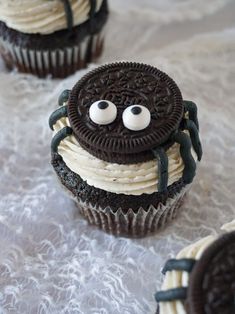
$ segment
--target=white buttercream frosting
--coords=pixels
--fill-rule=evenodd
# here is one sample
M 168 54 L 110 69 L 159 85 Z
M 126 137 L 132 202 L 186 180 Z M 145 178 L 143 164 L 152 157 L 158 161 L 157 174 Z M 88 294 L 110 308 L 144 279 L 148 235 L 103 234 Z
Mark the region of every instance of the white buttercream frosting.
M 176 259 L 189 258 L 198 260 L 201 256 L 204 251 L 216 238 L 212 236 L 207 236 L 209 237 L 204 238 L 193 244 L 185 248 L 177 255 Z M 171 272 L 167 272 L 161 290 L 163 291 L 176 288 L 183 287 L 188 287 L 189 279 L 189 272 L 173 271 L 169 271 Z M 184 305 L 183 301 L 176 301 L 172 302 L 162 302 L 159 304 L 160 308 L 160 314 L 187 314 Z
M 96 158 L 81 147 L 73 135 L 71 135 L 63 140 L 58 147 L 58 152 L 62 157 L 68 168 L 77 174 L 90 185 L 104 190 L 118 194 L 122 193 L 132 195 L 150 194 L 156 192 L 157 192 L 158 176 L 158 168 L 156 159 L 146 162 L 126 165 L 107 162 Z M 169 164 L 168 171 L 169 175 L 168 186 L 181 179 L 184 168 L 184 164 L 179 151 L 179 144 L 174 144 L 167 152 Z M 70 126 L 68 118 L 61 118 L 54 126 L 54 131 L 56 133 L 65 126 Z M 196 161 L 196 154 L 192 149 L 192 153 Z
M 228 231 L 226 232 L 235 230 L 235 220 L 234 220 L 229 223 L 225 224 L 220 228 L 223 230 Z
M 63 3 L 59 0 L 0 0 L 0 20 L 6 23 L 7 26 L 20 32 L 33 34 L 37 33 L 44 34 L 50 34 L 56 31 L 68 28 L 67 27 L 67 21 Z M 89 18 L 90 6 L 89 0 L 69 0 L 72 8 L 74 22 L 74 26 L 80 25 Z M 97 0 L 96 12 L 98 11 L 101 5 L 103 0 Z
M 199 260 L 202 255 L 207 248 L 219 237 L 215 236 L 208 236 L 188 246 L 180 251 L 177 256 L 176 259 L 188 258 L 191 259 Z M 170 271 L 166 273 L 163 284 L 161 290 L 163 291 L 176 288 L 183 287 L 188 287 L 190 274 L 188 272 L 176 271 Z M 159 304 L 160 310 L 160 314 L 187 314 L 183 301 L 175 301 L 173 302 L 162 302 Z M 235 230 L 235 220 L 225 225 L 220 229 L 228 231 L 232 231 Z

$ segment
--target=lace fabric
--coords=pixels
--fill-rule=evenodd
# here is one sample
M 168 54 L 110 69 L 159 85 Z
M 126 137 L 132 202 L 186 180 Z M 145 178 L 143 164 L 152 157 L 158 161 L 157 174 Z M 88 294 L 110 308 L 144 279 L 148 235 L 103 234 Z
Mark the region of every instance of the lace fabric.
M 153 64 L 169 74 L 179 85 L 184 98 L 196 101 L 199 110 L 200 132 L 204 151 L 204 155 L 195 180 L 179 217 L 168 228 L 156 235 L 141 239 L 116 238 L 88 225 L 79 214 L 75 204 L 63 192 L 56 179 L 50 163 L 50 142 L 52 134 L 48 126 L 48 117 L 57 106 L 57 98 L 61 91 L 72 86 L 86 71 L 81 71 L 64 80 L 40 80 L 35 77 L 13 73 L 7 73 L 1 62 L 0 85 L 0 161 L 1 165 L 0 180 L 0 313 L 36 313 L 135 314 L 155 313 L 156 309 L 154 294 L 162 283 L 161 268 L 167 259 L 174 256 L 181 248 L 201 237 L 218 232 L 221 225 L 235 218 L 234 167 L 235 150 L 234 146 L 235 123 L 234 85 L 235 73 L 235 26 L 232 22 L 232 13 L 235 7 L 232 1 L 196 1 L 191 0 L 177 1 L 160 1 L 148 0 L 143 9 L 141 0 L 110 1 L 111 15 L 108 26 L 105 53 L 99 63 L 120 60 L 131 60 Z

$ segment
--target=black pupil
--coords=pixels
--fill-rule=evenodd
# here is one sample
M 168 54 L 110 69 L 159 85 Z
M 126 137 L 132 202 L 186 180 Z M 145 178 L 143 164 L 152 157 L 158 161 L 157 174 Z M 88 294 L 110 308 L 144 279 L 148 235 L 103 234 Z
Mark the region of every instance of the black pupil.
M 133 106 L 135 107 L 131 108 L 131 112 L 135 115 L 137 115 L 141 113 L 142 111 L 143 110 L 139 107 L 137 106 Z
M 104 101 L 102 101 L 98 103 L 98 108 L 104 110 L 102 109 L 106 109 L 109 105 L 108 102 Z

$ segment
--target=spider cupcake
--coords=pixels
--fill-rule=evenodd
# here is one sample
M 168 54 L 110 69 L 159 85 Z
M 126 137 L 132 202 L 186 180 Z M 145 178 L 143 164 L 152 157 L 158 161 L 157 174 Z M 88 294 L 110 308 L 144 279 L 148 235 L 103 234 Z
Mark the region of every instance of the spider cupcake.
M 235 221 L 223 227 L 228 232 L 221 237 L 209 236 L 185 248 L 177 255 L 176 259 L 168 260 L 163 269 L 163 273 L 166 275 L 163 283 L 162 290 L 156 293 L 156 299 L 159 304 L 158 314 L 235 314 L 235 305 L 234 301 L 235 297 Z
M 108 16 L 107 5 L 107 0 L 20 0 L 6 0 L 0 1 L 0 52 L 8 68 L 11 69 L 15 67 L 21 72 L 35 74 L 40 77 L 44 77 L 50 75 L 53 77 L 64 77 L 71 74 L 77 70 L 86 67 L 87 63 L 95 60 L 101 53 L 103 49 L 104 39 L 102 32 Z
M 96 69 L 83 77 L 74 87 L 71 91 L 64 91 L 59 100 L 60 107 L 51 115 L 49 122 L 51 129 L 55 131 L 51 146 L 52 152 L 52 164 L 61 182 L 74 196 L 82 213 L 89 221 L 112 233 L 139 236 L 155 231 L 169 220 L 174 218 L 186 192 L 188 185 L 193 181 L 196 171 L 196 161 L 201 160 L 202 152 L 198 132 L 199 127 L 198 122 L 196 105 L 189 101 L 183 101 L 179 88 L 169 76 L 154 67 L 142 64 L 125 62 L 106 65 Z

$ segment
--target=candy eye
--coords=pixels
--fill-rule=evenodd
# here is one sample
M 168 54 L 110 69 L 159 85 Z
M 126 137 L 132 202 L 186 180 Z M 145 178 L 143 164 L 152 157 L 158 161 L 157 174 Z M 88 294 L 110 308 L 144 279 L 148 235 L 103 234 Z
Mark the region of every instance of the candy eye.
M 117 115 L 117 109 L 115 105 L 110 101 L 104 100 L 101 100 L 94 102 L 91 106 L 89 110 L 89 115 L 91 120 L 95 123 L 101 125 L 106 125 L 111 123 L 116 119 Z
M 124 126 L 130 130 L 135 131 L 143 130 L 144 129 L 149 126 L 151 120 L 151 116 L 149 110 L 145 107 L 141 105 L 133 105 L 128 107 L 124 110 L 123 115 L 122 117 Z

